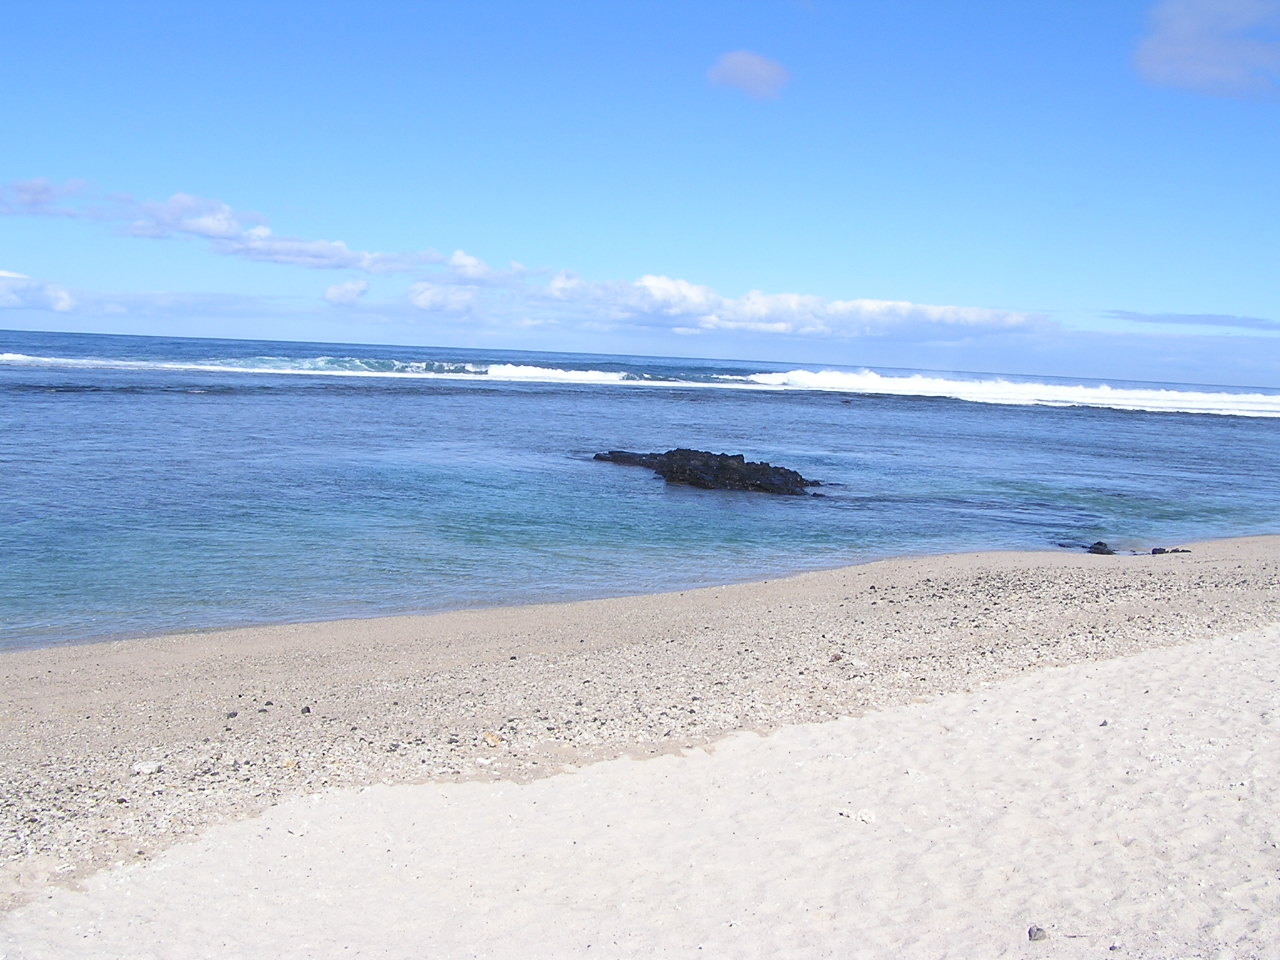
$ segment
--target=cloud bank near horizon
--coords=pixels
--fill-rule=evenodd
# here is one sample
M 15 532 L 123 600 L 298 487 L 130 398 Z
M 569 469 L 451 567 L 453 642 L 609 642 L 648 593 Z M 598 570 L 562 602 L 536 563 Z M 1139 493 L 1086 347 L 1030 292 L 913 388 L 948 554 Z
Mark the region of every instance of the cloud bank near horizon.
M 684 336 L 712 333 L 825 339 L 899 338 L 906 341 L 1040 330 L 1052 323 L 1042 315 L 981 307 L 924 304 L 866 298 L 828 299 L 809 294 L 751 291 L 740 297 L 724 296 L 712 288 L 677 278 L 647 274 L 634 281 L 587 281 L 569 270 L 533 271 L 517 263 L 500 270 L 458 248 L 448 257 L 431 249 L 407 254 L 353 250 L 340 240 L 315 240 L 274 234 L 260 214 L 238 211 L 222 201 L 179 192 L 164 201 L 139 200 L 123 195 L 91 197 L 83 180 L 60 185 L 38 178 L 0 186 L 0 215 L 82 219 L 111 225 L 123 236 L 154 240 L 204 240 L 213 253 L 304 269 L 341 271 L 362 275 L 327 285 L 318 297 L 354 317 L 372 315 L 525 329 L 542 325 L 599 330 L 635 329 Z M 172 312 L 177 316 L 194 315 L 216 304 L 221 314 L 227 298 L 242 304 L 254 298 L 233 295 L 72 293 L 57 284 L 0 272 L 0 307 L 78 311 L 91 315 Z M 411 282 L 399 297 L 375 299 L 370 278 L 408 275 Z M 262 297 L 262 310 L 279 315 L 289 297 Z M 300 301 L 299 314 L 310 307 Z
M 549 282 L 544 294 L 554 301 L 585 306 L 602 322 L 666 328 L 675 334 L 689 335 L 724 331 L 805 337 L 853 339 L 890 336 L 917 337 L 944 336 L 962 329 L 967 335 L 1042 327 L 1048 321 L 1039 315 L 981 308 L 931 305 L 870 299 L 831 300 L 804 294 L 767 294 L 755 289 L 738 298 L 724 297 L 712 288 L 665 276 L 646 275 L 631 283 L 591 283 L 564 271 Z

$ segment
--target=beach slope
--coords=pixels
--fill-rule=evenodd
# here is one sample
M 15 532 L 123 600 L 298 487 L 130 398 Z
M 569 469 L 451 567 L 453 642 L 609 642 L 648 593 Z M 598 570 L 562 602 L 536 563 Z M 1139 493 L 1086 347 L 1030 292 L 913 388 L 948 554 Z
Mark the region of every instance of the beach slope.
M 579 604 L 206 634 L 12 654 L 4 659 L 3 762 L 7 893 L 15 907 L 0 922 L 0 951 L 9 957 L 238 956 L 1079 956 L 1276 955 L 1280 903 L 1276 765 L 1280 754 L 1280 539 L 1254 538 L 1194 545 L 1191 553 L 1154 557 L 1000 554 L 904 559 L 759 584 Z

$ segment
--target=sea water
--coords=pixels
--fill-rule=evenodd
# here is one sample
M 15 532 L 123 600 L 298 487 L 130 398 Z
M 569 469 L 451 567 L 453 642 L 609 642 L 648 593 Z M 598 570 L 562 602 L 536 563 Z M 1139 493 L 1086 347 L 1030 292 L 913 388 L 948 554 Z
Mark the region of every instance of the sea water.
M 1118 549 L 1149 549 L 1203 538 L 1280 532 L 1280 391 L 788 364 L 408 347 L 0 332 L 0 647 L 12 648 L 233 625 L 356 617 L 661 591 L 768 577 L 896 555 L 988 549 L 1072 549 L 1102 538 Z M 781 497 L 670 486 L 647 470 L 593 461 L 593 453 L 610 449 L 660 451 L 679 446 L 733 453 L 786 466 L 822 482 L 821 497 Z

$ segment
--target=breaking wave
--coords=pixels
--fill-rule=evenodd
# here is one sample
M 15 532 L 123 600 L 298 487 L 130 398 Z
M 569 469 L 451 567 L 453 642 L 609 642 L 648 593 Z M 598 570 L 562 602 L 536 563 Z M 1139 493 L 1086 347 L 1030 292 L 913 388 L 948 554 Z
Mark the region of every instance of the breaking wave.
M 781 389 L 796 389 L 856 394 L 951 398 L 974 402 L 1012 405 L 1085 406 L 1137 411 L 1196 413 L 1267 417 L 1280 417 L 1280 394 L 1179 389 L 1151 386 L 1113 387 L 1105 383 L 1086 384 L 1019 381 L 1000 378 L 967 380 L 917 374 L 906 376 L 888 376 L 869 371 L 848 372 L 831 370 L 815 371 L 798 369 L 786 372 L 753 374 L 748 379 L 752 382 Z
M 733 374 L 718 372 L 723 369 L 693 361 L 663 360 L 661 371 L 638 369 L 619 358 L 614 370 L 566 367 L 529 363 L 440 361 L 330 356 L 302 357 L 270 356 L 218 358 L 182 361 L 47 357 L 0 352 L 0 365 L 63 369 L 105 369 L 242 374 L 516 382 L 574 385 L 630 385 L 771 391 L 823 391 L 850 395 L 948 398 L 978 403 L 1061 407 L 1080 406 L 1147 412 L 1207 414 L 1280 418 L 1280 393 L 1143 384 L 1115 386 L 1099 382 L 1044 381 L 993 376 L 969 377 L 924 373 L 886 374 L 868 370 L 811 369 Z
M 35 366 L 53 368 L 110 369 L 221 373 L 425 379 L 484 379 L 510 381 L 585 383 L 612 383 L 626 381 L 628 374 L 591 370 L 574 370 L 532 365 L 421 361 L 322 356 L 311 358 L 265 357 L 214 359 L 187 362 L 130 360 L 106 358 L 72 358 L 40 357 L 0 352 L 0 364 Z

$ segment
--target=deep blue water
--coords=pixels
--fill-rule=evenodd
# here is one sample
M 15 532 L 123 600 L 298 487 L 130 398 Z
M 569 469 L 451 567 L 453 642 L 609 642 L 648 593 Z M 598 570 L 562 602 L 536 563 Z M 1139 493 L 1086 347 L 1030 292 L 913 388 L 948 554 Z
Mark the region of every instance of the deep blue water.
M 1038 548 L 1103 539 L 1125 549 L 1280 530 L 1280 390 L 1099 382 L 757 363 L 395 347 L 0 332 L 0 649 L 237 624 L 321 619 L 635 593 L 757 578 L 898 554 L 998 548 Z M 708 492 L 667 485 L 645 470 L 592 461 L 604 449 L 665 450 L 675 445 L 730 452 L 785 465 L 824 482 L 822 498 Z

